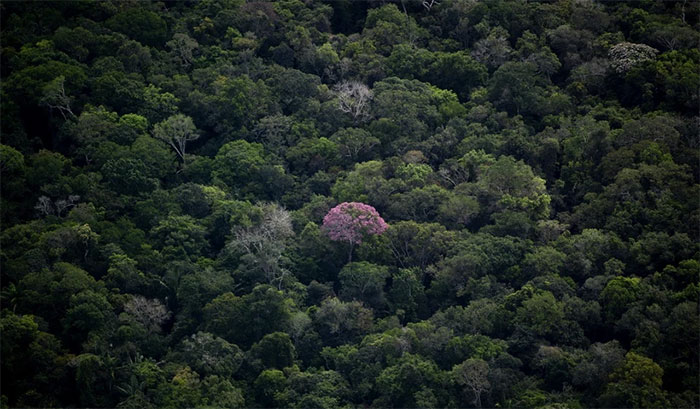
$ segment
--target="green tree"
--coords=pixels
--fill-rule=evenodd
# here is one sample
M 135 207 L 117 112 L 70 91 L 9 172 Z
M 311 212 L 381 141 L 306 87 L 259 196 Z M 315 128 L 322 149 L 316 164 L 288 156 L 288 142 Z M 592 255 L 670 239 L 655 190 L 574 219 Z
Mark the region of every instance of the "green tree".
M 425 289 L 422 282 L 422 275 L 419 269 L 413 268 L 404 268 L 395 273 L 391 276 L 392 283 L 389 292 L 389 300 L 392 312 L 404 311 L 408 320 L 411 320 L 424 311 L 424 307 L 427 301 L 425 295 Z
M 42 105 L 46 106 L 52 110 L 57 110 L 62 115 L 64 119 L 70 118 L 75 120 L 76 116 L 71 109 L 72 98 L 66 94 L 65 85 L 65 77 L 58 76 L 43 87 L 43 95 L 40 101 Z
M 134 196 L 151 192 L 159 186 L 158 180 L 154 178 L 148 177 L 148 170 L 145 163 L 139 159 L 129 158 L 107 160 L 101 170 L 104 180 L 109 188 L 117 193 Z
M 473 404 L 478 408 L 482 407 L 481 396 L 484 392 L 488 392 L 491 386 L 488 379 L 489 371 L 489 366 L 487 362 L 481 359 L 469 359 L 454 367 L 452 371 L 456 383 L 463 385 L 465 389 L 473 395 Z
M 137 136 L 131 145 L 130 150 L 131 156 L 140 161 L 145 165 L 147 175 L 152 178 L 159 179 L 163 179 L 176 172 L 176 160 L 174 154 L 154 138 L 145 135 Z
M 190 216 L 180 216 L 172 214 L 159 222 L 151 231 L 152 237 L 156 240 L 155 244 L 161 249 L 166 256 L 171 257 L 180 257 L 194 260 L 206 250 L 207 242 L 203 239 L 206 231 L 198 221 Z
M 347 300 L 358 300 L 376 309 L 381 309 L 386 303 L 386 299 L 384 289 L 389 272 L 387 267 L 373 264 L 364 261 L 347 264 L 340 272 L 338 276 L 341 288 L 339 293 L 341 298 Z
M 86 290 L 71 296 L 69 303 L 69 307 L 64 318 L 63 327 L 70 339 L 80 341 L 84 340 L 89 333 L 98 331 L 103 327 L 109 325 L 110 321 L 113 321 L 112 306 L 104 295 L 90 290 Z
M 322 339 L 326 345 L 339 345 L 350 342 L 360 336 L 366 334 L 371 330 L 373 323 L 373 311 L 362 306 L 360 302 L 354 301 L 348 302 L 344 302 L 334 297 L 329 297 L 322 301 L 321 305 L 312 317 L 314 324 L 318 331 Z
M 293 170 L 297 173 L 313 174 L 321 170 L 327 170 L 328 168 L 338 164 L 339 158 L 338 147 L 336 143 L 324 137 L 316 139 L 303 139 L 296 145 L 289 148 L 285 157 Z
M 624 360 L 613 372 L 610 376 L 610 381 L 600 399 L 601 403 L 606 406 L 627 406 L 645 408 L 662 407 L 668 404 L 665 394 L 662 388 L 664 371 L 659 365 L 649 358 L 629 351 Z
M 494 164 L 486 168 L 476 184 L 483 189 L 481 199 L 487 211 L 510 209 L 526 212 L 533 219 L 547 218 L 550 211 L 551 198 L 546 190 L 545 181 L 533 173 L 531 168 L 522 161 L 518 161 L 508 156 L 501 156 Z
M 370 124 L 370 132 L 379 138 L 386 153 L 400 153 L 416 148 L 418 143 L 428 138 L 432 130 L 438 126 L 446 124 L 448 120 L 464 114 L 464 110 L 454 92 L 440 89 L 429 84 L 415 80 L 408 80 L 391 77 L 374 84 L 373 113 L 378 119 Z
M 383 208 L 388 205 L 389 195 L 398 187 L 396 182 L 387 180 L 384 176 L 382 162 L 378 161 L 370 161 L 356 164 L 353 171 L 349 172 L 343 177 L 339 178 L 331 188 L 332 196 L 340 202 L 354 202 L 352 201 L 367 203 L 377 208 L 382 212 Z
M 630 305 L 639 299 L 640 293 L 640 279 L 636 277 L 613 277 L 607 284 L 600 295 L 601 299 L 601 303 L 607 319 L 613 321 L 620 317 L 626 311 L 632 306 Z
M 2 207 L 0 211 L 2 219 L 6 223 L 11 214 L 22 209 L 21 207 L 8 200 L 22 197 L 25 190 L 25 180 L 26 168 L 24 156 L 18 151 L 12 147 L 0 144 L 0 171 L 5 177 L 5 181 L 0 187 Z
M 243 353 L 235 344 L 231 344 L 224 340 L 209 333 L 202 332 L 198 332 L 181 341 L 174 353 L 173 360 L 183 362 L 189 365 L 197 372 L 205 376 L 214 375 L 226 378 L 232 376 L 238 370 L 242 363 L 244 358 Z
M 186 366 L 177 371 L 170 381 L 168 393 L 164 396 L 164 403 L 169 406 L 179 408 L 193 407 L 199 405 L 202 398 L 201 394 L 200 379 L 199 375 Z
M 425 271 L 428 266 L 438 261 L 441 255 L 444 255 L 447 248 L 447 242 L 450 238 L 444 227 L 436 223 L 417 223 L 414 221 L 401 221 L 391 225 L 385 234 L 386 235 L 394 257 L 399 265 L 404 268 L 416 266 Z
M 236 191 L 240 196 L 251 195 L 264 198 L 267 193 L 270 197 L 280 197 L 284 190 L 290 183 L 288 177 L 281 166 L 270 164 L 264 154 L 263 147 L 260 143 L 250 143 L 242 140 L 238 140 L 224 145 L 220 148 L 214 159 L 213 165 L 212 178 L 225 184 Z
M 144 90 L 143 97 L 143 104 L 139 113 L 149 119 L 151 123 L 159 123 L 167 118 L 176 114 L 178 110 L 178 104 L 181 100 L 170 92 L 165 92 L 160 88 L 150 83 Z
M 256 401 L 261 403 L 265 407 L 277 407 L 284 402 L 283 400 L 283 392 L 287 386 L 287 380 L 283 372 L 277 369 L 269 369 L 262 371 L 253 384 Z
M 17 371 L 15 376 L 11 378 L 5 377 L 2 381 L 3 389 L 6 387 L 15 387 L 7 390 L 2 394 L 14 401 L 24 388 L 21 381 L 26 375 L 26 366 L 22 365 L 22 358 L 27 348 L 36 338 L 39 332 L 38 325 L 33 315 L 17 315 L 13 312 L 8 312 L 0 318 L 0 329 L 2 329 L 3 336 L 0 344 L 2 353 L 5 358 L 2 362 L 2 371 L 9 370 Z
M 394 363 L 396 364 L 389 366 L 380 373 L 376 380 L 377 386 L 381 392 L 380 402 L 383 404 L 389 404 L 393 407 L 414 407 L 416 404 L 415 398 L 417 393 L 429 389 L 438 390 L 444 383 L 443 376 L 437 367 L 434 362 L 425 359 L 418 355 L 406 353 Z
M 539 336 L 548 337 L 555 336 L 562 326 L 564 318 L 563 304 L 555 299 L 552 293 L 547 291 L 537 294 L 522 302 L 522 304 L 516 311 L 516 320 Z
M 154 137 L 167 143 L 174 149 L 183 162 L 185 162 L 186 147 L 187 143 L 198 139 L 200 135 L 195 126 L 191 118 L 181 114 L 168 117 L 165 121 L 159 123 L 154 126 L 153 133 Z
M 204 307 L 204 329 L 227 340 L 246 347 L 259 340 L 266 334 L 284 329 L 290 318 L 289 306 L 281 292 L 267 285 L 260 285 L 254 288 L 252 292 L 241 297 L 236 296 L 231 293 L 225 293 L 215 298 Z
M 47 150 L 41 150 L 28 158 L 29 166 L 26 170 L 26 176 L 31 186 L 40 187 L 51 182 L 56 181 L 58 177 L 70 169 L 70 160 L 57 152 L 51 152 Z
M 283 369 L 293 365 L 296 354 L 294 346 L 290 338 L 286 333 L 280 332 L 275 332 L 266 335 L 258 342 L 253 345 L 249 353 L 253 361 L 254 366 L 259 366 L 266 369 Z
M 625 356 L 625 352 L 617 341 L 611 341 L 606 343 L 596 343 L 590 346 L 586 354 L 578 365 L 574 368 L 572 381 L 574 385 L 586 386 L 586 393 L 592 396 L 598 396 L 602 389 L 606 384 L 611 373 L 620 366 Z
M 329 139 L 337 144 L 339 155 L 343 158 L 345 162 L 351 164 L 372 159 L 377 149 L 376 148 L 380 143 L 379 139 L 373 136 L 365 130 L 358 128 L 343 128 L 334 133 Z
M 228 380 L 215 375 L 212 375 L 204 378 L 201 384 L 203 397 L 202 399 L 205 404 L 215 407 L 230 408 L 245 408 L 245 399 L 242 390 L 236 387 Z
M 53 330 L 57 329 L 64 314 L 69 307 L 71 296 L 86 290 L 98 291 L 101 285 L 91 276 L 87 272 L 76 266 L 65 262 L 58 262 L 49 269 L 47 268 L 27 274 L 19 281 L 18 286 L 22 294 L 18 304 L 27 310 L 35 312 L 35 315 L 40 316 L 48 321 Z
M 538 247 L 524 257 L 523 262 L 523 271 L 527 276 L 532 277 L 551 274 L 557 274 L 564 265 L 566 258 L 565 254 L 549 246 Z
M 170 41 L 165 44 L 172 52 L 181 65 L 186 67 L 193 63 L 193 51 L 197 49 L 199 45 L 196 40 L 195 40 L 185 33 L 175 33 Z
M 534 64 L 525 62 L 507 62 L 498 68 L 489 81 L 489 97 L 498 107 L 502 107 L 512 114 L 524 114 L 535 115 L 540 112 L 539 108 L 544 105 L 544 88 L 545 82 L 537 73 L 537 68 Z
M 425 78 L 429 82 L 440 88 L 452 90 L 459 96 L 462 101 L 467 100 L 472 90 L 476 87 L 484 84 L 487 78 L 487 72 L 485 67 L 476 60 L 463 51 L 451 53 L 436 53 L 434 62 L 430 65 L 429 70 Z
M 107 22 L 107 26 L 113 30 L 121 32 L 134 39 L 144 44 L 151 46 L 162 46 L 166 39 L 167 25 L 165 21 L 157 14 L 151 11 L 138 7 L 129 8 L 110 18 Z M 141 28 L 135 29 L 136 25 Z

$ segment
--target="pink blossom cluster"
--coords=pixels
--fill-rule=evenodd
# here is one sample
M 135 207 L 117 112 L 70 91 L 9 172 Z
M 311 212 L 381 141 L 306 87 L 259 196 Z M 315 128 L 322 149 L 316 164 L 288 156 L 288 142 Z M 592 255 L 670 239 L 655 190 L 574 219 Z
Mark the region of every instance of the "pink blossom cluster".
M 369 235 L 374 235 L 383 233 L 388 227 L 386 223 L 378 213 L 374 207 L 360 202 L 344 202 L 330 210 L 323 220 L 323 229 L 331 240 L 348 242 L 353 245 L 361 243 L 364 236 Z

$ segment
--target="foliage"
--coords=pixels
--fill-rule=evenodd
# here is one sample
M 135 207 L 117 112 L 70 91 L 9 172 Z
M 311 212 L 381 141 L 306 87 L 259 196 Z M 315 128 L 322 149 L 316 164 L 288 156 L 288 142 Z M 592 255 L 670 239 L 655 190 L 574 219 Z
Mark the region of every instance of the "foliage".
M 186 144 L 199 138 L 199 135 L 191 118 L 180 114 L 168 118 L 164 121 L 155 125 L 153 131 L 155 137 L 171 145 L 178 155 L 184 162 L 185 158 Z
M 700 298 L 700 165 L 698 158 L 700 61 L 697 2 L 485 1 L 199 1 L 191 2 L 3 2 L 0 74 L 0 407 L 288 407 L 292 408 L 435 407 L 699 407 Z

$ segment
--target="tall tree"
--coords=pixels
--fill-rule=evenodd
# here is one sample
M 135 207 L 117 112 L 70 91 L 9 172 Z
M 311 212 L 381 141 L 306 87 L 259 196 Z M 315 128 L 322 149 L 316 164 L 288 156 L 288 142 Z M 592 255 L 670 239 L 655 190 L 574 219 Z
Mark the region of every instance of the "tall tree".
M 175 151 L 185 164 L 186 147 L 187 143 L 198 139 L 200 134 L 194 124 L 192 118 L 181 114 L 176 114 L 155 125 L 153 129 L 153 136 L 169 144 Z

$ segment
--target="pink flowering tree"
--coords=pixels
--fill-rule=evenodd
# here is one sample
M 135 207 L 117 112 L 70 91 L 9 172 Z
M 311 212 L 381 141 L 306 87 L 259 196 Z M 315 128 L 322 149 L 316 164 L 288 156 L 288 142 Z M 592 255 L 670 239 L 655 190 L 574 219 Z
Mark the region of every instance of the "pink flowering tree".
M 323 220 L 323 229 L 331 240 L 350 243 L 349 262 L 352 262 L 352 252 L 355 245 L 361 243 L 366 236 L 381 234 L 389 227 L 373 206 L 358 202 L 344 202 L 330 210 Z

